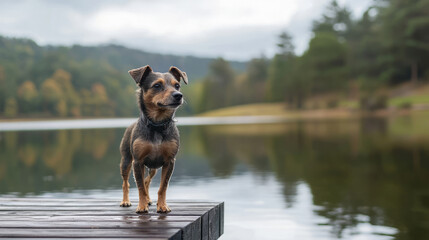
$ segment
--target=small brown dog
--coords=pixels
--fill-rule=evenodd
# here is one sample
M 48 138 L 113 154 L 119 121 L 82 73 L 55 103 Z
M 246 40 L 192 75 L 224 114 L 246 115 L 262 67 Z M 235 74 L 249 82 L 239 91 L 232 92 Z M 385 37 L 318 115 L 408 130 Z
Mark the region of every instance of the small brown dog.
M 167 73 L 154 72 L 149 65 L 128 71 L 132 77 L 140 88 L 138 91 L 138 103 L 141 111 L 140 118 L 133 124 L 126 129 L 120 145 L 121 156 L 122 155 L 120 167 L 123 180 L 123 200 L 120 205 L 122 207 L 128 207 L 132 205 L 129 199 L 129 183 L 128 181 L 132 163 L 135 181 L 138 187 L 139 195 L 139 202 L 136 212 L 141 213 L 148 212 L 148 206 L 152 203 L 149 196 L 149 186 L 152 179 L 156 173 L 158 168 L 162 167 L 162 173 L 160 187 L 158 193 L 157 212 L 164 213 L 171 211 L 166 202 L 166 192 L 170 178 L 174 169 L 175 157 L 179 149 L 179 133 L 173 119 L 175 113 L 177 109 L 183 102 L 183 96 L 180 91 L 180 82 L 182 79 L 186 85 L 188 81 L 186 73 L 172 66 Z M 149 175 L 145 178 L 145 169 L 147 166 Z

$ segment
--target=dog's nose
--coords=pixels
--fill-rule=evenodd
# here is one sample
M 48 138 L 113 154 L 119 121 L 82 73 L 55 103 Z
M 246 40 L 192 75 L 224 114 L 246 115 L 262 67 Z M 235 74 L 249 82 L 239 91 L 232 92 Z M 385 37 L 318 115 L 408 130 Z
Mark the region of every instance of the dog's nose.
M 172 95 L 173 97 L 176 101 L 180 101 L 181 100 L 183 96 L 182 93 L 178 92 L 174 92 Z

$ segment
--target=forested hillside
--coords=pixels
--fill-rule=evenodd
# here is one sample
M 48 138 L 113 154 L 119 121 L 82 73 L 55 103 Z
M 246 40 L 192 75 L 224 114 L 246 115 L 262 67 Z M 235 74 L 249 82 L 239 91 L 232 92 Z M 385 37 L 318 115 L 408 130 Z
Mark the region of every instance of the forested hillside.
M 217 59 L 210 59 L 153 54 L 114 45 L 91 47 L 76 46 L 70 47 L 40 47 L 31 40 L 0 38 L 0 116 L 13 117 L 28 117 L 135 116 L 137 110 L 134 97 L 135 85 L 127 73 L 129 69 L 148 64 L 158 71 L 166 71 L 172 64 L 188 72 L 191 84 L 183 88 L 187 103 L 178 114 L 196 113 L 235 105 L 264 102 L 284 102 L 289 109 L 335 108 L 348 101 L 364 110 L 375 110 L 388 107 L 390 89 L 401 84 L 407 84 L 415 89 L 427 83 L 429 78 L 429 0 L 377 0 L 360 16 L 353 16 L 348 8 L 334 0 L 326 8 L 322 16 L 316 17 L 312 29 L 312 36 L 305 51 L 300 56 L 295 52 L 292 36 L 285 31 L 279 35 L 277 55 L 270 59 L 265 58 L 251 59 L 248 64 Z M 422 93 L 416 100 L 400 103 L 400 107 L 409 108 L 415 103 L 429 104 L 429 100 Z M 315 96 L 324 100 L 314 100 Z
M 180 56 L 156 54 L 115 45 L 97 46 L 93 47 L 81 46 L 64 47 L 60 46 L 39 46 L 33 40 L 0 37 L 0 116 L 13 117 L 70 117 L 93 116 L 135 116 L 137 110 L 134 97 L 135 85 L 126 71 L 149 63 L 155 71 L 163 72 L 168 70 L 170 66 L 174 65 L 186 71 L 191 82 L 197 81 L 208 73 L 208 68 L 212 59 L 187 56 Z M 240 62 L 232 62 L 233 67 L 238 71 L 243 71 L 246 63 Z
M 334 0 L 326 8 L 323 14 L 313 22 L 312 37 L 305 52 L 301 55 L 296 54 L 291 35 L 286 31 L 279 35 L 277 54 L 271 59 L 255 59 L 251 60 L 245 73 L 240 74 L 234 73 L 233 67 L 226 61 L 219 59 L 211 65 L 211 69 L 201 87 L 202 91 L 199 110 L 204 111 L 235 105 L 267 101 L 276 102 L 283 102 L 290 108 L 301 109 L 336 108 L 343 101 L 351 99 L 365 110 L 374 110 L 387 107 L 388 98 L 392 97 L 386 90 L 402 84 L 417 88 L 428 82 L 429 78 L 429 0 L 377 0 L 360 16 L 353 17 L 349 9 Z M 307 101 L 322 95 L 326 96 L 323 101 Z M 410 107 L 413 102 L 403 102 L 403 107 Z

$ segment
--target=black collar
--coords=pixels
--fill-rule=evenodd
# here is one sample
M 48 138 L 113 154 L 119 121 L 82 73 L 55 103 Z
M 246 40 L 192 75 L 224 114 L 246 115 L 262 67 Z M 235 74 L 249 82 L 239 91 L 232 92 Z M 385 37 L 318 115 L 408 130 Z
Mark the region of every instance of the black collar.
M 169 118 L 165 120 L 157 122 L 149 118 L 150 117 L 143 113 L 141 115 L 141 119 L 144 124 L 148 127 L 152 129 L 165 129 L 173 120 L 173 118 Z
M 174 118 L 174 114 L 169 118 L 165 120 L 158 122 L 151 119 L 150 118 L 146 110 L 146 107 L 143 101 L 142 102 L 143 94 L 143 89 L 140 90 L 139 100 L 139 104 L 141 111 L 140 120 L 141 118 L 142 123 L 146 125 L 149 128 L 155 130 L 163 130 L 172 122 Z

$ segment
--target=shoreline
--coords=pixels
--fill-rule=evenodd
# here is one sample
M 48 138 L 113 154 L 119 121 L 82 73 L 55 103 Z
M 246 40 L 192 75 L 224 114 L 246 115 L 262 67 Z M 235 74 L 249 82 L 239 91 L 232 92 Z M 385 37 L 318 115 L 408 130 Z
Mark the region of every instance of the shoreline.
M 255 114 L 255 112 L 246 113 L 246 112 L 235 111 L 235 114 L 231 114 L 234 110 L 243 107 L 241 106 L 234 106 L 232 107 L 218 109 L 195 115 L 177 117 L 178 119 L 195 118 L 217 118 L 244 117 L 242 118 L 255 117 L 282 118 L 288 120 L 307 120 L 312 119 L 316 120 L 331 119 L 347 119 L 373 117 L 389 117 L 409 115 L 415 113 L 429 112 L 429 107 L 410 109 L 385 109 L 373 111 L 371 112 L 353 109 L 327 109 L 305 110 L 288 110 L 284 109 L 283 111 L 272 112 L 269 114 Z M 137 116 L 131 117 L 83 117 L 79 118 L 73 117 L 68 118 L 60 117 L 49 117 L 37 118 L 33 117 L 25 118 L 24 117 L 18 118 L 0 118 L 0 123 L 28 122 L 59 121 L 69 121 L 92 120 L 117 120 L 121 119 L 124 120 L 137 119 Z M 252 104 L 248 105 L 243 105 L 247 107 L 253 105 L 265 105 L 263 104 Z M 255 109 L 256 113 L 259 109 Z

